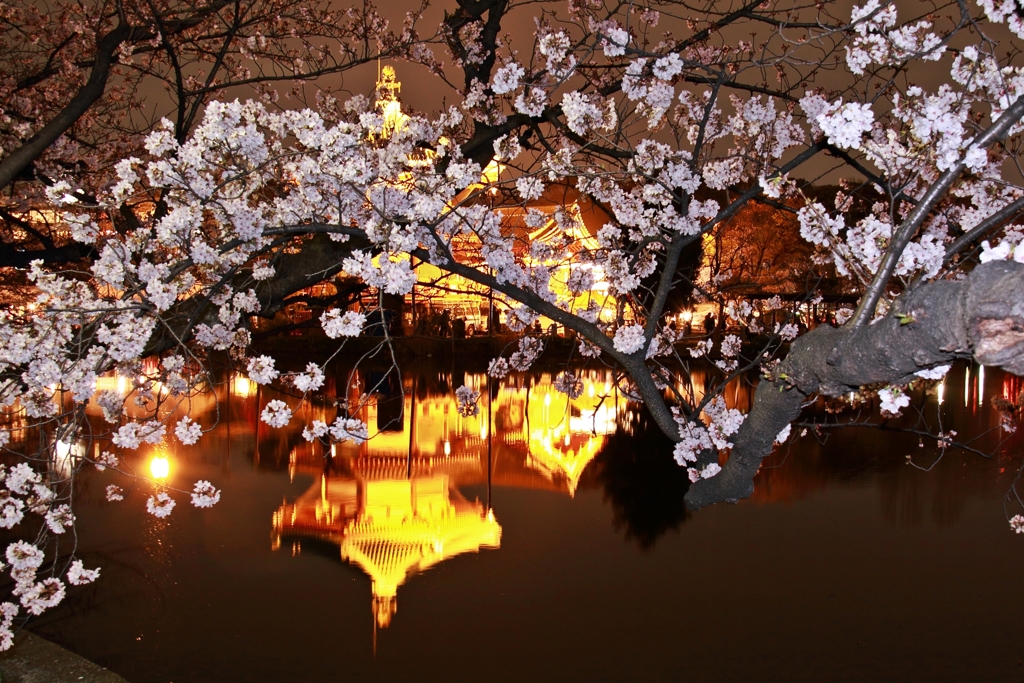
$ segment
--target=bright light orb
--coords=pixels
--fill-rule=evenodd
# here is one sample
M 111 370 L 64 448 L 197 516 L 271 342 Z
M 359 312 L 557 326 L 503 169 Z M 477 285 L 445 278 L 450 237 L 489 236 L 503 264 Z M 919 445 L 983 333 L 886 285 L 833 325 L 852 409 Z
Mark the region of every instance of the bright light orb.
M 159 455 L 158 456 L 154 456 L 150 462 L 150 471 L 153 478 L 162 480 L 168 478 L 169 474 L 169 458 Z

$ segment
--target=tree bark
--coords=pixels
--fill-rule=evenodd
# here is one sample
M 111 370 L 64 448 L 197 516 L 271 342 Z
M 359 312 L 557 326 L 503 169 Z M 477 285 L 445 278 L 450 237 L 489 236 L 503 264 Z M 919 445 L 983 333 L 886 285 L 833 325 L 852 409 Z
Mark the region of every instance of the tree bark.
M 287 304 L 287 298 L 304 289 L 331 278 L 341 272 L 344 259 L 348 257 L 354 249 L 367 249 L 370 245 L 366 240 L 355 237 L 343 242 L 333 241 L 323 234 L 316 234 L 295 253 L 282 253 L 275 261 L 276 275 L 272 280 L 259 284 L 255 287 L 260 304 L 259 316 L 272 317 Z M 216 322 L 215 308 L 209 307 L 206 295 L 200 295 L 179 302 L 162 316 L 167 326 L 153 335 L 143 355 L 147 356 L 161 353 L 175 347 L 179 343 L 193 338 L 195 324 Z M 245 273 L 237 278 L 236 285 L 249 275 Z
M 835 397 L 871 384 L 902 385 L 914 380 L 916 371 L 970 357 L 985 365 L 998 367 L 1018 375 L 1024 375 L 1024 264 L 999 260 L 978 267 L 962 281 L 938 281 L 922 285 L 899 300 L 892 313 L 868 326 L 858 327 L 820 327 L 796 340 L 773 381 L 762 381 L 757 387 L 751 411 L 736 435 L 734 447 L 720 475 L 694 483 L 686 495 L 687 506 L 694 510 L 719 502 L 735 502 L 752 494 L 754 477 L 762 460 L 772 452 L 776 436 L 798 416 L 804 403 L 816 393 Z

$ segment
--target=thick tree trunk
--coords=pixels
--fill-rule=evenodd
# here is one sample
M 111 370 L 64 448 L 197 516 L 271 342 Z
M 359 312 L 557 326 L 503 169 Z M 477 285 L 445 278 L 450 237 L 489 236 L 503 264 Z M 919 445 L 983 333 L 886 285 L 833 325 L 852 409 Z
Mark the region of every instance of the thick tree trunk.
M 733 502 L 752 495 L 753 479 L 763 458 L 771 454 L 776 436 L 799 415 L 803 403 L 817 393 L 835 397 L 867 385 L 883 383 L 897 385 L 912 381 L 919 370 L 969 357 L 984 365 L 1000 367 L 1015 374 L 1024 375 L 1024 265 L 1007 260 L 980 265 L 965 280 L 930 282 L 903 296 L 893 313 L 869 325 L 857 328 L 821 327 L 798 339 L 779 368 L 779 380 L 762 382 L 757 388 L 752 408 L 736 436 L 730 457 L 718 476 L 695 483 L 686 495 L 687 506 L 694 509 L 724 501 Z
M 273 279 L 257 285 L 256 290 L 261 307 L 257 315 L 271 318 L 287 304 L 287 298 L 304 289 L 331 278 L 342 271 L 342 263 L 354 249 L 367 249 L 370 243 L 362 239 L 355 238 L 342 242 L 333 241 L 323 234 L 316 234 L 296 252 L 280 254 L 274 263 L 277 273 Z M 152 338 L 144 353 L 147 356 L 161 353 L 175 347 L 178 343 L 190 340 L 198 323 L 216 323 L 216 313 L 204 294 L 180 302 L 162 316 L 166 324 Z M 245 273 L 240 275 L 232 285 L 238 285 L 249 276 Z

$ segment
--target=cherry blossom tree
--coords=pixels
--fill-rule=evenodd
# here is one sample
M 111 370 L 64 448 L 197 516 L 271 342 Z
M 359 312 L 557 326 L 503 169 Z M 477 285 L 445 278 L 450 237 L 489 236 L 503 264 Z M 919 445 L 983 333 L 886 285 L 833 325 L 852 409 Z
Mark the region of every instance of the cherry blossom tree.
M 61 223 L 38 209 L 51 205 L 54 194 L 94 205 L 99 191 L 114 182 L 116 163 L 142 151 L 142 139 L 162 117 L 172 122 L 174 137 L 182 143 L 194 129 L 209 100 L 240 96 L 296 106 L 314 99 L 322 109 L 334 106 L 341 73 L 382 58 L 405 58 L 434 67 L 428 37 L 421 38 L 416 27 L 423 7 L 410 6 L 404 25 L 395 31 L 371 2 L 336 9 L 329 2 L 299 2 L 295 0 L 112 2 L 98 0 L 91 2 L 17 3 L 0 5 L 0 151 L 0 187 L 11 191 L 0 204 L 4 231 L 0 236 L 0 265 L 26 267 L 34 258 L 57 264 L 93 255 L 90 245 L 68 239 Z M 119 218 L 121 230 L 133 226 L 128 212 Z
M 193 444 L 208 427 L 183 416 L 171 426 L 162 415 L 208 385 L 208 354 L 226 352 L 257 384 L 287 383 L 305 395 L 322 388 L 325 368 L 312 362 L 302 372 L 281 372 L 272 357 L 251 351 L 250 317 L 273 311 L 295 291 L 344 272 L 381 295 L 407 295 L 417 280 L 414 263 L 427 263 L 498 293 L 511 306 L 506 321 L 520 337 L 515 351 L 492 360 L 491 376 L 529 368 L 545 347 L 531 327 L 542 316 L 575 332 L 581 361 L 614 363 L 620 389 L 644 402 L 655 424 L 677 442 L 673 456 L 693 482 L 685 499 L 691 508 L 750 496 L 754 473 L 810 399 L 877 392 L 884 412 L 901 410 L 909 383 L 935 381 L 959 358 L 1024 373 L 1024 231 L 1015 221 L 1024 207 L 1019 158 L 1024 79 L 1016 46 L 1024 27 L 1014 1 L 891 3 L 869 0 L 846 15 L 827 2 L 674 2 L 545 4 L 462 0 L 445 13 L 439 31 L 449 52 L 436 63 L 411 47 L 412 35 L 395 38 L 395 55 L 429 63 L 452 94 L 448 107 L 395 119 L 373 96 L 290 107 L 261 97 L 232 101 L 191 80 L 176 99 L 193 103 L 151 126 L 130 153 L 94 176 L 68 163 L 46 173 L 46 205 L 86 258 L 78 268 L 57 269 L 34 260 L 28 272 L 37 296 L 34 311 L 9 311 L 0 323 L 0 402 L 19 406 L 47 438 L 35 457 L 42 462 L 81 437 L 87 400 L 103 407 L 113 445 L 126 450 L 172 437 Z M 791 319 L 767 328 L 743 299 L 726 302 L 725 315 L 755 344 L 732 332 L 687 348 L 665 318 L 678 292 L 715 297 L 688 280 L 684 260 L 709 232 L 753 202 L 792 212 L 819 265 L 831 267 L 860 298 L 846 320 L 802 334 Z M 25 508 L 43 515 L 51 532 L 71 524 L 57 485 L 23 463 L 5 475 L 11 527 Z M 24 609 L 44 609 L 64 594 L 59 578 L 37 579 L 44 555 L 38 542 L 8 550 Z M 369 434 L 353 405 L 342 405 L 336 421 L 301 425 L 308 440 L 363 442 Z M 345 344 L 375 322 L 362 313 L 337 308 L 322 315 L 323 332 Z M 747 415 L 726 406 L 722 390 L 733 377 L 759 375 L 753 407 Z M 137 378 L 131 418 L 121 394 L 96 394 L 96 377 L 113 370 Z M 495 206 L 516 207 L 532 230 L 552 223 L 554 237 L 533 242 L 504 226 Z M 580 197 L 549 216 L 530 206 L 555 186 Z M 700 358 L 717 366 L 718 380 L 702 393 L 690 382 L 689 367 Z M 810 186 L 823 175 L 844 177 L 849 191 L 821 201 Z M 285 401 L 269 401 L 260 418 L 275 428 L 296 420 Z M 65 128 L 31 161 L 41 169 L 74 139 Z M 581 222 L 579 201 L 599 207 L 608 220 L 591 236 Z M 555 381 L 570 396 L 581 390 L 577 364 L 569 363 Z M 170 515 L 175 499 L 165 491 L 146 503 L 151 514 Z M 193 503 L 212 504 L 220 494 L 207 482 L 197 483 Z M 530 41 L 508 27 L 526 12 L 536 32 Z M 480 395 L 465 389 L 457 395 L 461 411 L 471 414 Z M 856 196 L 874 196 L 870 207 L 855 209 Z

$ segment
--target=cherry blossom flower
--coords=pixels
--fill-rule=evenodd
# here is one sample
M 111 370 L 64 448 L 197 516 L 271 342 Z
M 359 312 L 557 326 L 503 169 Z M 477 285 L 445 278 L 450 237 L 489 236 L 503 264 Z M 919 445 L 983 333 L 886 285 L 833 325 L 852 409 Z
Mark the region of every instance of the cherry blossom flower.
M 328 337 L 335 339 L 344 336 L 359 336 L 365 324 L 366 316 L 360 312 L 352 311 L 347 311 L 343 313 L 337 309 L 332 309 L 321 315 L 321 324 Z
M 273 428 L 282 427 L 289 422 L 292 416 L 292 410 L 283 401 L 274 399 L 268 402 L 261 414 L 261 420 Z
M 250 379 L 258 384 L 269 384 L 279 376 L 279 372 L 274 367 L 275 362 L 272 357 L 265 355 L 258 356 L 260 357 L 250 359 L 247 365 L 247 372 Z
M 84 569 L 83 561 L 79 560 L 75 560 L 70 567 L 67 573 L 67 578 L 69 583 L 76 586 L 85 585 L 94 582 L 99 576 L 100 572 L 99 568 L 88 570 Z
M 617 351 L 624 354 L 631 354 L 641 349 L 646 341 L 644 333 L 643 327 L 639 325 L 634 324 L 621 327 L 616 331 L 614 338 L 614 346 Z
M 170 515 L 176 503 L 167 493 L 161 492 L 150 497 L 147 501 L 147 511 L 151 514 L 159 518 L 165 518 Z
M 112 438 L 112 442 L 119 447 L 131 450 L 137 449 L 142 443 L 159 444 L 164 438 L 166 430 L 166 425 L 156 420 L 150 420 L 144 423 L 136 422 L 130 422 L 124 425 L 115 432 Z
M 783 428 L 775 438 L 774 443 L 778 444 L 782 444 L 786 442 L 789 438 L 791 433 L 792 424 L 787 424 L 785 428 Z
M 741 350 L 742 343 L 739 337 L 730 333 L 724 337 L 721 344 L 721 352 L 724 357 L 731 358 L 737 356 Z
M 591 21 L 590 26 L 590 30 L 602 36 L 599 43 L 606 57 L 615 57 L 625 55 L 625 48 L 629 42 L 629 33 L 624 29 L 615 21 L 609 20 L 610 21 L 597 22 Z
M 701 471 L 700 475 L 702 479 L 707 479 L 715 476 L 720 473 L 722 468 L 716 463 L 711 463 L 704 467 Z
M 728 409 L 723 396 L 717 396 L 705 407 L 705 413 L 709 419 L 708 433 L 716 448 L 721 450 L 732 447 L 732 443 L 728 442 L 727 438 L 737 432 L 745 419 L 745 415 L 736 409 Z
M 690 356 L 695 358 L 708 355 L 711 351 L 713 347 L 713 341 L 709 338 L 696 342 L 693 348 L 688 349 Z
M 178 422 L 175 429 L 175 434 L 180 441 L 186 445 L 191 445 L 196 443 L 202 434 L 202 429 L 200 424 L 191 420 L 188 416 L 183 416 Z
M 524 337 L 519 340 L 518 350 L 511 355 L 508 360 L 508 364 L 509 368 L 521 371 L 525 371 L 529 369 L 544 350 L 544 345 L 542 341 L 534 337 Z
M 711 449 L 713 445 L 710 435 L 704 426 L 681 418 L 677 415 L 676 419 L 679 424 L 681 440 L 674 447 L 674 458 L 678 465 L 684 466 L 688 463 L 695 463 L 703 451 Z
M 48 511 L 45 515 L 44 519 L 49 529 L 55 534 L 62 534 L 74 524 L 75 517 L 71 511 L 70 506 L 63 504 Z
M 791 341 L 799 335 L 799 329 L 795 323 L 788 323 L 781 327 L 778 331 L 779 336 L 785 341 Z
M 920 370 L 914 373 L 917 376 L 929 380 L 940 380 L 949 372 L 951 365 L 946 364 Z
M 504 378 L 509 373 L 510 369 L 508 362 L 505 358 L 501 357 L 490 360 L 487 373 L 490 377 L 498 379 Z
M 459 414 L 465 417 L 478 415 L 480 410 L 479 405 L 480 392 L 464 385 L 456 389 L 456 396 Z
M 368 426 L 360 420 L 353 418 L 348 418 L 338 417 L 328 430 L 333 438 L 338 441 L 350 441 L 356 445 L 360 445 L 369 439 Z
M 191 496 L 193 506 L 201 508 L 209 508 L 216 504 L 220 499 L 221 492 L 213 487 L 209 481 L 201 480 L 196 482 Z
M 19 463 L 12 467 L 6 477 L 5 483 L 10 492 L 23 495 L 28 493 L 27 485 L 40 482 L 40 477 L 27 463 Z
M 22 569 L 35 570 L 39 568 L 43 562 L 44 556 L 43 552 L 33 544 L 23 541 L 17 541 L 8 545 L 5 554 L 8 562 L 15 569 Z
M 878 395 L 881 401 L 880 407 L 883 414 L 887 414 L 893 416 L 899 416 L 901 413 L 901 409 L 909 405 L 911 398 L 896 387 L 889 387 L 879 390 Z
M 48 578 L 36 583 L 28 590 L 20 596 L 20 602 L 30 614 L 39 615 L 45 611 L 59 604 L 65 596 L 65 585 L 57 578 Z
M 324 374 L 318 365 L 314 363 L 308 363 L 304 373 L 300 373 L 294 376 L 292 381 L 296 388 L 303 392 L 314 391 L 322 386 L 325 378 Z
M 817 116 L 816 120 L 829 142 L 841 148 L 859 149 L 863 134 L 870 131 L 874 120 L 874 115 L 870 105 L 852 102 L 843 104 L 841 99 L 829 113 L 823 113 Z
M 116 455 L 108 451 L 102 451 L 99 456 L 96 457 L 94 464 L 95 468 L 99 471 L 105 471 L 107 467 L 117 467 L 119 464 L 119 460 Z
M 574 374 L 567 371 L 562 371 L 556 377 L 552 385 L 555 390 L 565 394 L 571 399 L 575 399 L 582 395 L 584 387 L 583 381 Z
M 10 529 L 20 523 L 24 517 L 24 502 L 19 498 L 11 496 L 9 492 L 5 491 L 0 491 L 0 528 Z
M 491 86 L 492 91 L 496 94 L 503 94 L 511 92 L 518 88 L 520 80 L 525 73 L 524 67 L 513 61 L 505 64 L 496 71 Z
M 325 422 L 318 420 L 314 420 L 311 424 L 303 429 L 303 438 L 307 441 L 311 442 L 318 438 L 324 437 L 328 432 L 328 426 Z

